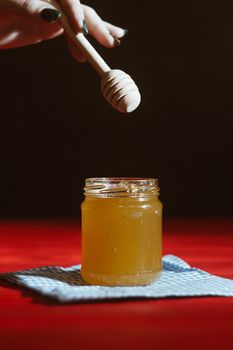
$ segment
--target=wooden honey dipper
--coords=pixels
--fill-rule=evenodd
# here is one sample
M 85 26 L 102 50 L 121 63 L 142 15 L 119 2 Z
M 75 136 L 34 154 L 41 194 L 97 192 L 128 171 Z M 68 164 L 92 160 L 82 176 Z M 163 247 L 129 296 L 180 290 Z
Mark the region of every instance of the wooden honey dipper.
M 101 78 L 101 90 L 104 96 L 108 103 L 112 105 L 112 107 L 123 113 L 128 113 L 134 111 L 139 105 L 141 100 L 141 96 L 137 86 L 133 80 L 129 75 L 122 71 L 117 69 L 111 69 L 86 38 L 82 33 L 75 35 L 72 31 L 64 15 L 61 16 L 61 21 L 64 31 L 66 32 L 76 45 L 78 49 L 87 60 L 97 72 Z

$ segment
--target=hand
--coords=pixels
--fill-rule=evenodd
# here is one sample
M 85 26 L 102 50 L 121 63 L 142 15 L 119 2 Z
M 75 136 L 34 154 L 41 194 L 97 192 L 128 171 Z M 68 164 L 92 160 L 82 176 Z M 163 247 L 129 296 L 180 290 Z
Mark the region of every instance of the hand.
M 59 21 L 60 13 L 57 9 L 55 4 L 49 0 L 45 1 L 39 0 L 0 0 L 0 49 L 13 48 L 34 44 L 46 40 L 54 38 L 62 34 L 63 30 Z M 117 46 L 120 38 L 124 36 L 127 31 L 102 20 L 95 11 L 91 7 L 80 4 L 79 0 L 59 0 L 58 5 L 66 16 L 73 31 L 77 33 L 82 31 L 86 25 L 90 34 L 102 45 L 109 48 Z M 67 38 L 69 48 L 76 59 L 81 62 L 85 60 L 69 38 Z

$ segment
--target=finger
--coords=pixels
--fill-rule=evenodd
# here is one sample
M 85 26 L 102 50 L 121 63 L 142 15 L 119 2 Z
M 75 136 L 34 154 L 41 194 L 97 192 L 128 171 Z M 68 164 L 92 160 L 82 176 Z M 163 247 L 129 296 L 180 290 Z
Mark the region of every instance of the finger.
M 42 1 L 26 0 L 18 0 L 18 4 L 24 13 L 31 16 L 31 15 L 36 16 L 40 16 L 40 18 L 48 22 L 53 23 L 57 22 L 61 15 L 61 14 L 56 7 L 47 2 Z
M 90 34 L 102 45 L 109 48 L 117 46 L 114 38 L 109 32 L 109 31 L 104 23 L 97 13 L 96 14 L 95 10 L 88 6 L 83 6 L 84 14 L 88 29 Z
M 122 28 L 114 25 L 108 22 L 104 21 L 104 23 L 109 32 L 114 36 L 118 38 L 121 38 L 125 36 L 128 32 L 128 30 Z
M 86 60 L 79 51 L 76 46 L 71 39 L 67 36 L 66 35 L 67 44 L 70 51 L 75 60 L 76 60 L 81 63 L 85 62 Z
M 63 12 L 66 16 L 72 30 L 76 34 L 83 31 L 83 27 L 84 15 L 83 8 L 79 0 L 58 0 L 58 4 L 59 4 Z

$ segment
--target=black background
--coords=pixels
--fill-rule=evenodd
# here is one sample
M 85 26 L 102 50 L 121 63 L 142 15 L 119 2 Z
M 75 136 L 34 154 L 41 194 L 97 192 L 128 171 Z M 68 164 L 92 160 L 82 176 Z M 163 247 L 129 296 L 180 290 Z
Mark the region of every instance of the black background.
M 99 78 L 88 64 L 81 65 L 75 62 L 68 52 L 63 37 L 26 48 L 0 51 L 1 96 L 0 125 L 0 217 L 79 217 L 83 183 L 86 177 L 105 176 L 158 177 L 161 190 L 161 198 L 167 216 L 230 216 L 232 212 L 233 190 L 232 148 L 233 144 L 232 129 L 233 125 L 232 90 L 232 57 L 233 36 L 232 2 L 158 1 L 145 3 L 132 1 L 109 1 L 88 2 L 102 17 L 129 30 L 120 47 L 113 50 L 103 48 L 93 43 L 112 68 L 119 68 L 129 73 L 135 79 L 142 93 L 142 104 L 134 114 L 125 116 L 115 111 L 104 101 L 99 88 Z

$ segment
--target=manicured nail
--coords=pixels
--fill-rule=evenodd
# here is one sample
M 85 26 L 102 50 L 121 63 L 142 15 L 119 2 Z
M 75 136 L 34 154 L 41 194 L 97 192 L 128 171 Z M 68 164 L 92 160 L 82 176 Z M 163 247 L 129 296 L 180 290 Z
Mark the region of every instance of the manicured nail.
M 115 36 L 111 34 L 114 39 L 114 47 L 117 47 L 121 45 L 121 40 Z
M 128 30 L 127 29 L 123 29 L 124 31 L 124 36 L 128 34 Z
M 85 19 L 83 19 L 83 33 L 84 35 L 88 35 L 89 33 Z
M 56 22 L 59 18 L 60 18 L 61 14 L 60 12 L 54 9 L 48 8 L 44 8 L 46 9 L 43 9 L 40 13 L 41 18 L 46 21 L 52 23 Z

